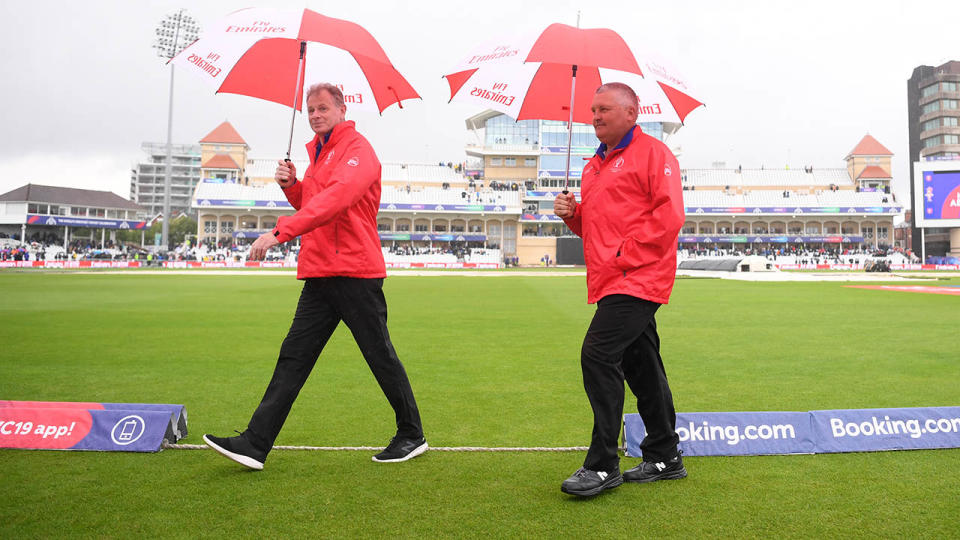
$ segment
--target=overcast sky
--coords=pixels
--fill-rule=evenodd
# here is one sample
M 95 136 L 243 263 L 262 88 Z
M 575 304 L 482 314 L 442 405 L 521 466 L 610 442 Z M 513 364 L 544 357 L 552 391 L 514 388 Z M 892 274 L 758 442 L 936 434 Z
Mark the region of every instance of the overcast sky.
M 960 1 L 847 1 L 776 2 L 766 1 L 577 2 L 564 0 L 404 1 L 291 2 L 265 1 L 255 4 L 220 1 L 189 2 L 124 0 L 87 2 L 2 0 L 0 10 L 6 28 L 0 36 L 3 117 L 0 126 L 0 194 L 27 183 L 109 190 L 129 198 L 130 166 L 142 157 L 141 141 L 166 142 L 169 70 L 151 47 L 155 29 L 165 15 L 185 6 L 201 26 L 246 5 L 304 8 L 358 23 L 369 30 L 423 99 L 386 110 L 383 115 L 353 115 L 383 161 L 462 161 L 468 136 L 463 119 L 480 111 L 464 105 L 447 103 L 449 91 L 443 78 L 475 43 L 511 30 L 536 32 L 554 22 L 575 24 L 579 9 L 582 28 L 607 27 L 620 33 L 638 56 L 651 48 L 683 72 L 707 107 L 694 111 L 670 145 L 681 149 L 681 166 L 695 168 L 722 161 L 729 167 L 843 167 L 843 158 L 867 132 L 894 152 L 894 184 L 901 202 L 908 201 L 908 148 L 906 83 L 915 65 L 937 65 L 960 56 Z M 242 96 L 217 95 L 189 73 L 178 72 L 175 81 L 173 142 L 193 144 L 224 120 L 229 120 L 246 140 L 254 157 L 282 157 L 286 150 L 290 109 Z M 303 143 L 311 136 L 305 121 L 297 121 L 293 157 L 305 158 Z

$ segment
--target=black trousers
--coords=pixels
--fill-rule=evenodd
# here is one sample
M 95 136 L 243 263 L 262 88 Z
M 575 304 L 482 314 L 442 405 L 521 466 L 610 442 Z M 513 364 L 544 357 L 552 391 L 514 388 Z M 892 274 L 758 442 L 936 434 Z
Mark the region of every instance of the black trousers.
M 308 278 L 304 284 L 292 324 L 281 348 L 273 376 L 260 403 L 252 417 L 245 435 L 256 446 L 266 451 L 271 449 L 293 403 L 315 364 L 322 350 L 341 320 L 345 323 L 352 333 L 367 363 L 396 415 L 397 435 L 404 438 L 418 438 L 423 436 L 419 412 L 406 372 L 393 347 L 387 328 L 387 306 L 382 290 L 383 279 L 365 279 L 342 277 Z
M 677 454 L 678 437 L 675 431 L 676 417 L 671 393 L 659 351 L 659 340 L 654 316 L 659 304 L 626 295 L 610 295 L 600 300 L 582 345 L 581 360 L 584 386 L 594 414 L 594 423 L 591 442 L 584 464 L 585 469 L 599 471 L 611 471 L 619 468 L 618 440 L 621 430 L 626 381 L 637 400 L 637 407 L 648 433 L 641 445 L 644 460 L 656 462 L 669 460 Z

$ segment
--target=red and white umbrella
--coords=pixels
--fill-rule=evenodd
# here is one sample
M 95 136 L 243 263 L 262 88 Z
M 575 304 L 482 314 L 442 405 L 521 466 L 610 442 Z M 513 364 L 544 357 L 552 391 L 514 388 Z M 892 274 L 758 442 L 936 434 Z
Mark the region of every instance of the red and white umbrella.
M 249 8 L 234 12 L 207 28 L 201 37 L 170 61 L 177 66 L 194 73 L 210 84 L 218 92 L 245 95 L 301 109 L 305 83 L 330 82 L 342 90 L 347 107 L 352 110 L 382 112 L 392 104 L 420 97 L 402 75 L 396 70 L 383 50 L 370 33 L 355 23 L 325 16 L 310 10 L 292 11 L 263 8 Z
M 613 81 L 624 82 L 633 88 L 640 99 L 639 121 L 682 123 L 690 112 L 703 104 L 691 95 L 691 90 L 685 78 L 667 63 L 648 53 L 638 59 L 617 32 L 607 29 L 581 29 L 562 24 L 552 24 L 540 34 L 493 39 L 477 46 L 445 77 L 450 87 L 452 100 L 488 107 L 518 119 L 570 120 L 571 84 L 575 78 L 573 116 L 575 122 L 590 123 L 592 118 L 589 109 L 593 93 L 600 84 Z
M 703 104 L 693 96 L 685 79 L 667 64 L 650 56 L 638 60 L 623 39 L 611 29 L 582 29 L 562 24 L 552 24 L 540 34 L 496 39 L 479 45 L 466 56 L 451 74 L 445 75 L 450 87 L 451 99 L 497 110 L 517 120 L 534 119 L 587 123 L 593 122 L 590 107 L 594 91 L 603 83 L 615 81 L 630 85 L 639 97 L 639 121 L 681 124 L 691 111 Z M 569 141 L 567 170 L 569 178 Z M 572 135 L 572 125 L 568 125 L 568 130 Z

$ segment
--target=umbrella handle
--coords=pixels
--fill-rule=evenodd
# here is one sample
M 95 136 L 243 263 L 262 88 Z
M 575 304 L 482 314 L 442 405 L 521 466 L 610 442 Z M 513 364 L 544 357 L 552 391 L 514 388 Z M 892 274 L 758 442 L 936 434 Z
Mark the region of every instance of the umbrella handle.
M 286 161 L 290 162 L 290 156 L 292 145 L 292 140 L 294 128 L 297 101 L 297 97 L 301 89 L 306 46 L 306 41 L 301 41 L 300 44 L 299 60 L 297 80 L 294 90 L 293 102 L 292 109 L 293 109 L 289 136 L 288 141 L 288 148 L 286 154 Z

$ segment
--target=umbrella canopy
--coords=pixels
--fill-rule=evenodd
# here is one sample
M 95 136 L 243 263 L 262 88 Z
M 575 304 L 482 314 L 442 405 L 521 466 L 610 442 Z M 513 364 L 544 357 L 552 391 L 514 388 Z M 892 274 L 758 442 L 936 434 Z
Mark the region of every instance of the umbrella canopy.
M 623 39 L 614 31 L 607 29 L 582 29 L 562 24 L 552 24 L 540 34 L 498 39 L 479 45 L 466 56 L 451 74 L 445 76 L 450 86 L 451 99 L 494 109 L 518 120 L 529 119 L 557 120 L 590 123 L 593 117 L 589 111 L 593 93 L 604 82 L 618 81 L 630 85 L 639 96 L 639 121 L 682 123 L 688 114 L 703 104 L 691 95 L 685 79 L 666 63 L 649 55 L 638 60 Z
M 348 109 L 381 112 L 396 102 L 401 108 L 403 99 L 420 98 L 415 90 L 393 66 L 380 46 L 370 33 L 355 23 L 325 16 L 310 10 L 287 11 L 264 8 L 249 8 L 234 12 L 211 26 L 200 38 L 172 59 L 172 63 L 196 74 L 213 86 L 217 92 L 245 95 L 293 107 L 287 153 L 289 159 L 296 110 L 303 110 L 304 83 L 329 82 L 340 88 Z
M 384 51 L 370 33 L 355 23 L 322 15 L 310 10 L 288 11 L 265 8 L 249 8 L 234 12 L 209 27 L 200 38 L 171 61 L 175 64 L 200 76 L 220 92 L 245 95 L 278 103 L 298 109 L 302 109 L 303 83 L 330 82 L 342 89 L 348 108 L 381 112 L 391 105 L 420 96 L 393 66 Z

